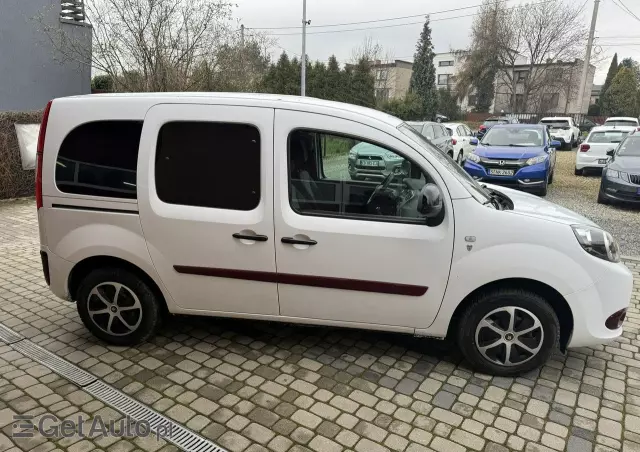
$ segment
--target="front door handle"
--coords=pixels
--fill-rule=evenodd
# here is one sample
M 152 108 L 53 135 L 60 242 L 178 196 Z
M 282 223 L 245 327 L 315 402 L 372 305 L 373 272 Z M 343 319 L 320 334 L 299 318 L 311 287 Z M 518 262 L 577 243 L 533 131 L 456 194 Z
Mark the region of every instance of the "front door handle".
M 312 240 L 295 239 L 291 237 L 282 237 L 281 242 L 286 244 L 301 245 L 316 245 L 318 241 Z
M 259 242 L 266 242 L 268 239 L 268 237 L 264 235 L 252 235 L 239 233 L 235 233 L 232 235 L 234 239 L 249 240 Z

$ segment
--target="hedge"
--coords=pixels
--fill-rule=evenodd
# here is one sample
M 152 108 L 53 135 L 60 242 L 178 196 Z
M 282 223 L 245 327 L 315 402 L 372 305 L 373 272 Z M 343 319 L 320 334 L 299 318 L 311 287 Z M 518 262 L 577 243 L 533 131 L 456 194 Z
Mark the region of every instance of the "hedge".
M 33 111 L 31 112 L 0 112 L 0 199 L 13 198 L 27 196 L 33 196 L 35 191 L 35 170 L 23 170 L 18 142 L 14 124 L 33 124 L 40 123 L 43 111 Z

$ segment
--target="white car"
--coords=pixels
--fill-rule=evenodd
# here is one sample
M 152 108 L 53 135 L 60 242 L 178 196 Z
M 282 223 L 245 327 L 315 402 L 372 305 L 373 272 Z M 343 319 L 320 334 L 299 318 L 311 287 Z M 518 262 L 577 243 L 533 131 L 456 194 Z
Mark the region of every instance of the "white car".
M 570 149 L 577 146 L 580 135 L 580 130 L 573 119 L 570 117 L 547 117 L 541 119 L 539 123 L 547 125 L 549 129 L 552 139 L 561 142 L 563 147 Z
M 630 127 L 640 131 L 640 124 L 638 118 L 630 117 L 610 117 L 606 119 L 603 125 L 605 126 L 621 128 L 619 127 Z
M 618 244 L 610 234 L 583 216 L 526 193 L 478 183 L 403 121 L 375 110 L 317 99 L 275 95 L 204 93 L 150 93 L 142 94 L 106 94 L 55 99 L 46 106 L 37 147 L 36 198 L 43 270 L 53 294 L 76 302 L 80 318 L 94 335 L 110 344 L 131 345 L 148 339 L 158 330 L 163 313 L 241 318 L 380 330 L 456 340 L 471 366 L 481 371 L 499 375 L 515 375 L 542 366 L 556 348 L 591 346 L 620 337 L 632 290 L 633 276 L 620 259 Z M 349 152 L 358 143 L 367 143 L 397 157 L 398 164 L 381 180 L 351 180 L 348 170 Z M 355 165 L 370 168 L 381 166 L 373 152 L 368 159 L 355 159 Z
M 458 123 L 445 123 L 444 125 L 448 131 L 452 139 L 452 144 L 454 152 L 453 158 L 458 164 L 462 165 L 469 153 L 473 152 L 475 146 L 470 143 L 471 139 L 474 137 L 472 132 L 466 124 Z
M 582 175 L 585 170 L 601 169 L 605 167 L 609 159 L 607 152 L 616 149 L 618 145 L 627 135 L 636 129 L 633 127 L 614 127 L 605 125 L 603 126 L 594 127 L 579 148 L 576 154 L 575 175 Z

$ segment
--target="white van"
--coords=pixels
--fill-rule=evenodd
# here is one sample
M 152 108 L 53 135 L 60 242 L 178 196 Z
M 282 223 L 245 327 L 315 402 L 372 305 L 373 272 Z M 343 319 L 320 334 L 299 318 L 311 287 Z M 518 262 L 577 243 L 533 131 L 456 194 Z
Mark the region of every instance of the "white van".
M 612 236 L 584 217 L 532 195 L 474 182 L 462 169 L 401 120 L 374 110 L 316 99 L 254 94 L 169 93 L 85 96 L 56 99 L 46 107 L 38 146 L 37 201 L 43 268 L 51 290 L 59 297 L 75 301 L 84 324 L 99 338 L 113 344 L 133 344 L 150 338 L 166 313 L 245 318 L 391 331 L 440 338 L 453 337 L 473 367 L 492 374 L 514 375 L 543 365 L 555 347 L 583 347 L 619 337 L 632 290 L 632 273 L 620 262 L 618 246 Z M 371 178 L 350 179 L 349 165 L 374 171 Z M 357 158 L 352 156 L 360 142 L 379 149 Z

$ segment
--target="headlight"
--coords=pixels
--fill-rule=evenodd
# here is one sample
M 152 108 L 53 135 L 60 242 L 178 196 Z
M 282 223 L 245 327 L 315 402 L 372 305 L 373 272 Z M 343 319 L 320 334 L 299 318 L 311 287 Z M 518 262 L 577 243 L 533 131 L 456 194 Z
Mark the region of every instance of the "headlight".
M 611 179 L 615 179 L 618 178 L 623 180 L 629 182 L 629 177 L 628 173 L 610 169 L 606 169 L 606 177 Z
M 357 151 L 353 149 L 352 148 L 349 152 L 349 158 L 357 158 Z
M 471 153 L 467 155 L 467 159 L 474 162 L 480 162 L 480 158 L 477 154 L 473 153 Z
M 387 152 L 385 155 L 385 159 L 390 160 L 398 160 L 403 159 L 403 158 L 392 152 Z
M 533 165 L 538 164 L 543 162 L 547 159 L 547 155 L 540 155 L 540 156 L 529 158 L 526 162 L 527 165 Z
M 576 225 L 572 225 L 573 231 L 578 241 L 585 251 L 594 256 L 612 262 L 620 262 L 620 252 L 618 242 L 612 237 L 610 233 L 598 228 L 588 226 Z

